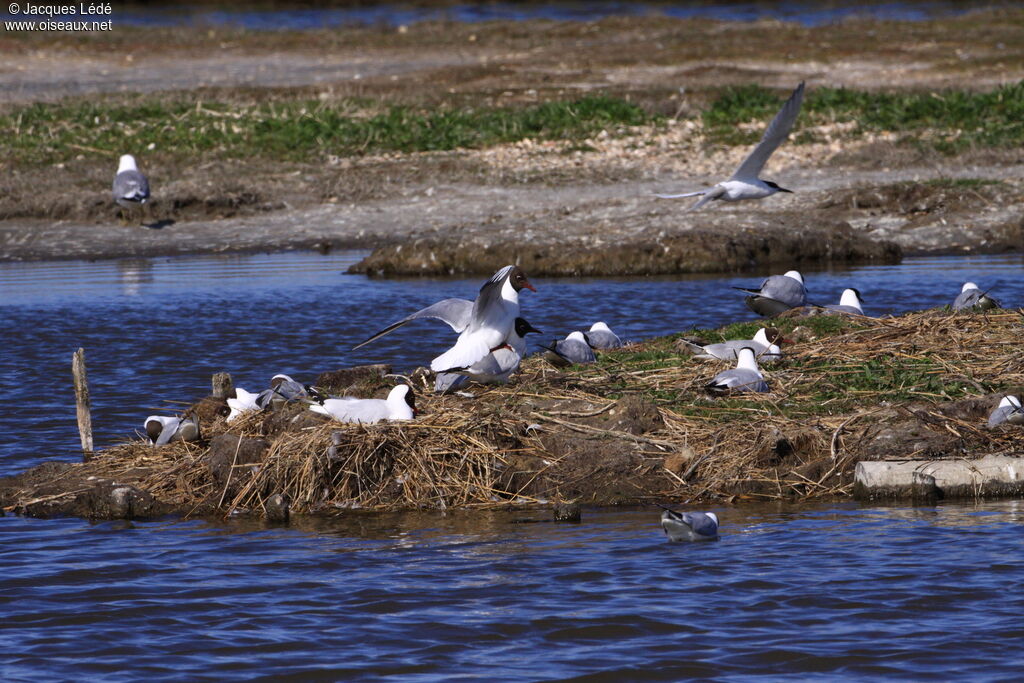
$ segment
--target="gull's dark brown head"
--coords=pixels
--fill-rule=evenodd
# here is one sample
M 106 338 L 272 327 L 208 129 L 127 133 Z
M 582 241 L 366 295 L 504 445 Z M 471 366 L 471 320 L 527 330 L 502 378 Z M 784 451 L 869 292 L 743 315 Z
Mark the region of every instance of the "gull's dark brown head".
M 412 411 L 413 415 L 416 416 L 417 412 L 415 398 L 415 393 L 412 387 L 407 384 L 407 391 L 404 398 L 405 401 Z
M 530 290 L 536 292 L 535 287 L 529 282 L 525 273 L 520 267 L 514 266 L 510 272 L 509 276 L 509 280 L 513 287 L 517 292 L 525 288 Z

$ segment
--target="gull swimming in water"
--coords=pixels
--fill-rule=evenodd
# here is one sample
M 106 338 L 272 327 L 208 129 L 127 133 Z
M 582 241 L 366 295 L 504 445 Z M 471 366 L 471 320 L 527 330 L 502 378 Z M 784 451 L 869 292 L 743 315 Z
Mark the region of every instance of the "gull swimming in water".
M 593 349 L 604 350 L 616 349 L 622 346 L 621 340 L 609 327 L 605 322 L 595 322 L 588 331 L 584 333 L 585 340 Z
M 481 288 L 475 302 L 459 299 L 447 299 L 432 305 L 390 325 L 354 347 L 354 350 L 413 320 L 420 318 L 434 318 L 442 320 L 460 335 L 455 345 L 432 361 L 431 369 L 436 372 L 468 368 L 506 343 L 513 331 L 515 319 L 520 315 L 518 292 L 524 288 L 536 291 L 519 266 L 509 265 L 496 272 Z
M 862 306 L 863 300 L 859 290 L 852 288 L 846 288 L 842 294 L 839 305 L 826 305 L 824 308 L 832 311 L 858 315 L 864 315 Z
M 144 425 L 147 436 L 154 446 L 164 445 L 172 441 L 195 441 L 199 439 L 199 422 L 196 416 L 185 418 L 153 415 L 146 418 Z
M 370 424 L 385 420 L 402 421 L 412 420 L 415 416 L 415 395 L 410 386 L 405 384 L 399 384 L 392 389 L 386 399 L 361 399 L 353 397 L 331 398 L 310 405 L 310 410 L 330 417 L 340 422 Z
M 775 182 L 763 180 L 758 177 L 769 157 L 788 136 L 799 113 L 804 93 L 804 82 L 801 82 L 768 126 L 759 144 L 753 149 L 728 180 L 721 182 L 710 188 L 694 192 L 668 195 L 658 194 L 658 198 L 671 199 L 702 196 L 688 211 L 693 211 L 714 200 L 735 201 L 764 198 L 779 192 L 793 192 L 779 186 Z
M 775 361 L 781 359 L 781 349 L 777 342 L 782 341 L 782 333 L 776 328 L 761 328 L 755 334 L 752 340 L 734 340 L 702 346 L 682 339 L 688 350 L 694 354 L 694 358 L 705 360 L 711 359 L 728 360 L 738 359 L 738 351 L 743 348 L 752 348 L 757 358 L 763 362 Z
M 990 415 L 988 421 L 988 426 L 993 427 L 1003 423 L 1018 425 L 1024 424 L 1024 408 L 1022 408 L 1020 400 L 1015 396 L 1004 396 L 995 410 Z
M 722 395 L 734 392 L 768 392 L 769 388 L 758 367 L 754 354 L 754 349 L 748 346 L 737 350 L 737 364 L 736 368 L 719 372 L 705 388 L 708 392 L 714 395 Z
M 112 190 L 113 198 L 118 205 L 127 210 L 141 209 L 150 196 L 149 181 L 138 169 L 134 157 L 128 153 L 120 157 L 118 169 L 113 182 Z
M 559 367 L 565 367 L 575 364 L 587 364 L 596 362 L 596 357 L 582 332 L 574 331 L 563 340 L 555 341 L 549 346 L 543 346 L 548 352 L 545 356 L 551 363 Z
M 711 541 L 718 539 L 719 522 L 716 513 L 688 512 L 680 513 L 664 507 L 661 519 L 661 525 L 670 541 L 674 542 L 683 541 Z
M 522 317 L 518 317 L 515 322 L 513 334 L 509 338 L 507 344 L 496 349 L 469 368 L 453 372 L 438 373 L 435 380 L 435 393 L 443 393 L 454 391 L 471 379 L 479 383 L 488 384 L 500 384 L 507 383 L 511 374 L 517 371 L 526 352 L 525 334 L 541 332 Z
M 954 311 L 971 310 L 987 310 L 1001 307 L 999 303 L 993 298 L 988 296 L 988 292 L 982 292 L 978 286 L 972 282 L 967 282 L 962 287 L 961 293 L 957 296 L 952 306 Z

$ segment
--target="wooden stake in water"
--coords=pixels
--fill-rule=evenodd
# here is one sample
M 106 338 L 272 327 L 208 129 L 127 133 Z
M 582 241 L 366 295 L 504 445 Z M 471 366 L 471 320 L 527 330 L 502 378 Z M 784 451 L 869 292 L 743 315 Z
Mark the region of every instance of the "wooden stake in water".
M 91 422 L 91 407 L 87 381 L 85 361 L 83 348 L 79 348 L 73 355 L 72 369 L 76 401 L 77 419 L 83 451 L 87 457 L 93 450 L 93 438 Z
M 230 398 L 235 398 L 235 392 L 232 379 L 230 374 L 226 372 L 218 372 L 212 376 L 212 395 L 217 398 L 225 399 Z

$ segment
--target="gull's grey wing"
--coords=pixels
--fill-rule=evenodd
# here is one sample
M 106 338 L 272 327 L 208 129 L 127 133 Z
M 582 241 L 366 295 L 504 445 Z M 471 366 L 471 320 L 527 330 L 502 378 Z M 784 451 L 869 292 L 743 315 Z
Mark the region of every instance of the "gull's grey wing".
M 781 108 L 767 128 L 760 142 L 734 172 L 730 179 L 735 180 L 748 180 L 757 179 L 766 162 L 771 155 L 789 134 L 798 115 L 802 102 L 805 83 L 801 82 Z
M 449 393 L 458 389 L 466 383 L 469 379 L 464 375 L 453 373 L 446 373 L 442 372 L 437 374 L 435 380 L 435 393 L 444 394 Z
M 793 278 L 784 276 L 770 276 L 762 285 L 759 295 L 787 304 L 791 307 L 805 306 L 807 302 L 805 286 Z
M 831 311 L 856 315 L 864 315 L 862 311 L 859 310 L 852 306 L 842 305 L 826 305 L 824 308 Z
M 587 343 L 574 339 L 565 339 L 555 343 L 552 350 L 560 357 L 573 364 L 583 364 L 596 362 L 596 358 L 593 351 Z
M 621 341 L 618 336 L 613 333 L 602 330 L 594 330 L 583 333 L 591 347 L 601 350 L 615 349 L 621 347 Z
M 487 318 L 486 312 L 500 299 L 503 286 L 514 266 L 510 265 L 502 268 L 493 275 L 481 288 L 476 299 L 473 303 L 471 319 L 469 324 L 476 328 L 485 322 Z
M 416 312 L 392 324 L 352 348 L 353 351 L 385 335 L 403 325 L 414 320 L 428 318 L 438 319 L 444 321 L 457 333 L 463 332 L 469 325 L 474 308 L 474 302 L 463 299 L 452 298 L 443 300 Z
M 981 289 L 969 289 L 969 290 L 961 292 L 956 298 L 952 306 L 953 310 L 961 310 L 971 308 L 978 304 L 982 295 Z
M 715 520 L 705 513 L 696 512 L 682 514 L 683 521 L 688 524 L 696 535 L 708 538 L 714 537 L 718 535 L 718 525 Z
M 733 391 L 768 392 L 769 388 L 761 375 L 755 371 L 744 368 L 736 368 L 720 372 L 705 388 L 711 393 L 721 393 Z
M 113 184 L 113 195 L 115 200 L 121 199 L 141 202 L 149 198 L 150 194 L 148 179 L 143 174 L 136 170 L 126 170 L 116 175 Z

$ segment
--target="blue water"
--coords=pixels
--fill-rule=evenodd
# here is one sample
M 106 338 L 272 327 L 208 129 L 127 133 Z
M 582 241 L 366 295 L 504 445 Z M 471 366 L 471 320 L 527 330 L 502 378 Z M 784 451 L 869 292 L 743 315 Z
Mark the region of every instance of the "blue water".
M 338 520 L 296 520 L 286 529 L 246 520 L 113 523 L 0 517 L 0 681 L 76 680 L 515 680 L 1015 680 L 1023 669 L 1024 601 L 1024 507 L 1017 501 L 921 508 L 838 505 L 792 508 L 770 505 L 714 508 L 722 520 L 722 540 L 702 545 L 668 544 L 660 532 L 657 510 L 585 510 L 582 525 L 520 524 L 523 518 L 546 520 L 545 512 L 466 512 L 376 515 L 352 513 Z M 372 280 L 343 272 L 360 254 L 289 253 L 271 256 L 215 256 L 123 261 L 0 264 L 0 474 L 11 474 L 47 459 L 78 459 L 69 365 L 73 349 L 86 347 L 98 444 L 124 439 L 151 413 L 206 394 L 212 372 L 229 369 L 242 387 L 261 388 L 279 370 L 308 381 L 324 370 L 361 362 L 393 362 L 398 370 L 426 363 L 453 338 L 446 326 L 426 321 L 411 325 L 353 354 L 346 349 L 386 323 L 445 296 L 473 297 L 482 279 Z M 629 339 L 750 318 L 734 285 L 757 286 L 761 276 L 727 275 L 648 279 L 533 279 L 539 291 L 522 294 L 524 316 L 553 337 L 602 318 Z M 868 313 L 875 315 L 950 303 L 966 279 L 988 288 L 1009 307 L 1024 304 L 1024 263 L 1020 256 L 909 258 L 903 264 L 804 272 L 813 299 L 832 303 L 847 285 L 862 290 Z
M 0 271 L 0 475 L 15 472 L 46 458 L 77 460 L 79 450 L 69 360 L 77 347 L 85 348 L 97 446 L 108 445 L 131 436 L 149 414 L 174 409 L 209 393 L 212 373 L 229 370 L 237 387 L 263 389 L 279 371 L 309 383 L 321 372 L 361 363 L 390 363 L 401 373 L 425 364 L 452 344 L 451 329 L 435 320 L 411 324 L 353 353 L 348 349 L 388 323 L 446 297 L 474 298 L 483 278 L 379 280 L 343 273 L 362 254 L 348 252 L 326 255 L 298 252 L 276 255 L 182 257 L 93 262 L 5 263 Z M 535 345 L 603 319 L 625 338 L 635 340 L 700 326 L 709 327 L 754 317 L 732 286 L 757 287 L 762 276 L 733 275 L 646 279 L 533 279 L 539 291 L 522 293 L 523 316 L 546 334 L 530 337 Z M 805 274 L 812 302 L 835 303 L 846 286 L 861 290 L 867 314 L 878 315 L 949 304 L 967 279 L 989 289 L 1006 306 L 1024 306 L 1024 261 L 1020 255 L 912 258 L 897 266 L 867 266 Z
M 799 509 L 771 507 L 723 508 L 720 542 L 670 545 L 659 531 L 657 510 L 586 511 L 580 525 L 514 524 L 524 514 L 492 513 L 377 515 L 273 529 L 252 524 L 191 522 L 90 524 L 77 520 L 0 519 L 4 550 L 0 555 L 0 676 L 6 681 L 71 680 L 137 681 L 254 680 L 694 680 L 1017 680 L 1024 669 L 1021 581 L 1024 577 L 1024 512 L 1019 501 L 923 508 L 837 506 Z
M 900 2 L 739 2 L 735 3 L 689 2 L 666 3 L 584 2 L 528 3 L 498 2 L 456 4 L 440 7 L 418 6 L 399 3 L 381 3 L 335 7 L 272 9 L 242 8 L 225 9 L 196 6 L 148 7 L 144 9 L 115 8 L 111 17 L 115 25 L 225 27 L 259 30 L 306 30 L 358 25 L 397 26 L 439 20 L 467 23 L 499 20 L 516 21 L 543 19 L 562 21 L 588 21 L 617 16 L 662 15 L 677 18 L 701 18 L 734 21 L 774 19 L 814 26 L 838 22 L 853 17 L 908 21 L 924 21 L 939 15 L 959 14 L 972 8 L 966 3 L 927 0 Z M 0 14 L 5 19 L 12 16 Z

